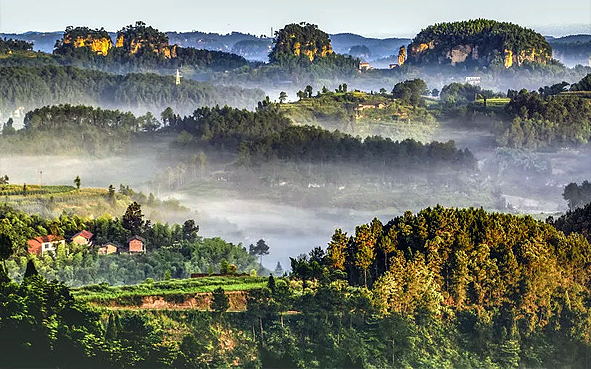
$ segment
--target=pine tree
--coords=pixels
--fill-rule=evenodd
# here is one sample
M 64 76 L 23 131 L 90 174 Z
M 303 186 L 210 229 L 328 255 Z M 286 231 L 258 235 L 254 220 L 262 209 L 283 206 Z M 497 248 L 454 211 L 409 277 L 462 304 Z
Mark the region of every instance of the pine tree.
M 278 276 L 282 276 L 284 271 L 283 270 L 281 263 L 278 260 L 276 267 L 274 271 L 274 275 Z
M 331 240 L 328 245 L 327 254 L 330 265 L 332 268 L 337 269 L 343 271 L 345 267 L 347 248 L 347 244 L 348 240 L 347 233 L 342 231 L 341 229 L 337 229 L 333 235 Z
M 356 231 L 355 240 L 355 244 L 357 247 L 355 258 L 355 265 L 363 270 L 364 276 L 364 284 L 367 289 L 367 271 L 374 261 L 375 255 L 375 239 L 368 225 L 364 225 L 357 227 Z
M 39 274 L 36 268 L 32 259 L 28 259 L 30 260 L 27 262 L 26 270 L 24 276 L 24 278 L 27 278 L 38 275 Z
M 113 313 L 110 313 L 109 316 L 106 330 L 105 335 L 105 341 L 112 341 L 117 340 L 118 335 L 117 324 Z
M 210 305 L 211 310 L 215 312 L 220 314 L 226 312 L 230 306 L 229 303 L 229 297 L 225 293 L 224 289 L 220 287 L 212 291 L 212 299 Z

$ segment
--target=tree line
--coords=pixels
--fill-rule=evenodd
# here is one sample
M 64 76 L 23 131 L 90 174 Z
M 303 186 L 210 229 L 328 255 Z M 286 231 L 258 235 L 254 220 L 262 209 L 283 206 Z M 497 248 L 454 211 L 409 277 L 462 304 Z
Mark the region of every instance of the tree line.
M 137 367 L 214 368 L 232 365 L 257 368 L 264 367 L 475 367 L 484 366 L 501 368 L 534 367 L 546 368 L 563 367 L 584 368 L 589 344 L 588 282 L 591 245 L 577 232 L 566 235 L 551 225 L 526 217 L 486 212 L 481 209 L 448 209 L 439 207 L 423 209 L 416 215 L 408 212 L 384 224 L 377 220 L 359 226 L 351 237 L 340 230 L 335 231 L 326 252 L 321 248 L 313 249 L 308 255 L 291 258 L 292 273 L 289 278 L 269 278 L 266 287 L 249 291 L 246 296 L 246 311 L 228 312 L 229 296 L 220 289 L 213 292 L 209 311 L 175 311 L 143 312 L 120 310 L 97 310 L 75 300 L 66 286 L 40 277 L 33 263 L 29 264 L 21 283 L 11 282 L 0 265 L 2 319 L 0 323 L 0 362 L 6 367 L 43 366 L 78 367 Z
M 457 149 L 452 141 L 445 143 L 434 142 L 425 144 L 412 140 L 394 141 L 377 136 L 363 139 L 336 131 L 332 132 L 318 127 L 292 125 L 290 120 L 285 117 L 278 104 L 272 103 L 267 99 L 261 102 L 255 113 L 227 107 L 204 108 L 196 110 L 193 115 L 182 118 L 173 115 L 168 126 L 180 133 L 179 142 L 184 145 L 206 142 L 215 146 L 237 151 L 239 165 L 251 166 L 274 160 L 317 163 L 330 162 L 355 164 L 392 170 L 426 166 L 433 168 L 440 166 L 471 169 L 475 167 L 475 158 L 468 149 Z
M 96 105 L 129 109 L 160 111 L 169 105 L 179 112 L 189 112 L 198 106 L 230 105 L 238 107 L 254 107 L 264 96 L 262 91 L 229 86 L 215 86 L 208 83 L 185 80 L 177 87 L 173 76 L 162 76 L 150 73 L 138 74 L 117 75 L 96 71 L 79 69 L 74 67 L 46 66 L 42 67 L 10 67 L 0 68 L 0 84 L 5 87 L 0 93 L 0 110 L 4 115 L 20 107 L 29 110 L 45 105 L 60 104 L 75 104 Z

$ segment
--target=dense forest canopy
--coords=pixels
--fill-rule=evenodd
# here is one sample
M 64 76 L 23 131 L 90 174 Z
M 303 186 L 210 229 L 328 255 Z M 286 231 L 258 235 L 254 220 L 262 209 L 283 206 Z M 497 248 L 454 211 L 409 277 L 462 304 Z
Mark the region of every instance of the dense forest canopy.
M 65 354 L 70 358 L 66 367 L 134 367 L 215 368 L 237 363 L 246 367 L 478 367 L 482 365 L 501 368 L 528 367 L 583 367 L 589 345 L 588 276 L 591 247 L 585 238 L 577 234 L 565 235 L 550 225 L 525 217 L 486 212 L 481 209 L 450 209 L 438 207 L 421 210 L 416 216 L 409 212 L 384 224 L 377 220 L 358 226 L 351 236 L 340 230 L 335 231 L 326 251 L 319 247 L 291 261 L 292 272 L 289 278 L 268 278 L 266 286 L 246 291 L 244 310 L 227 312 L 230 293 L 219 288 L 211 296 L 210 311 L 138 311 L 141 299 L 127 299 L 123 309 L 97 309 L 76 298 L 80 294 L 57 282 L 49 282 L 37 274 L 48 267 L 43 261 L 28 264 L 21 283 L 11 282 L 0 263 L 2 309 L 0 357 L 3 366 L 57 366 Z M 114 289 L 104 285 L 84 287 L 80 292 L 102 294 L 106 306 L 115 301 L 109 295 Z M 126 290 L 154 290 L 182 285 L 182 281 L 166 281 L 151 288 L 153 281 L 149 280 L 138 286 L 131 286 Z M 182 254 L 186 251 L 173 249 L 150 252 L 169 265 L 163 253 Z M 169 303 L 183 303 L 188 297 L 181 294 L 166 298 Z M 191 252 L 204 249 L 203 241 L 197 240 Z M 67 255 L 55 258 L 68 270 Z M 75 267 L 75 274 L 93 265 L 88 259 L 83 267 Z M 110 263 L 120 263 L 123 259 L 113 258 Z
M 591 138 L 591 99 L 574 96 L 543 96 L 536 92 L 530 92 L 523 90 L 512 98 L 505 108 L 508 115 L 512 118 L 512 122 L 505 125 L 505 129 L 499 139 L 499 144 L 517 148 L 535 148 L 548 146 L 569 145 L 578 145 L 590 142 Z
M 174 77 L 151 74 L 136 74 L 118 75 L 70 67 L 44 66 L 46 67 L 12 67 L 0 68 L 0 84 L 4 87 L 0 93 L 0 110 L 4 119 L 8 118 L 13 111 L 22 107 L 25 111 L 45 105 L 58 104 L 83 104 L 143 111 L 147 110 L 160 111 L 169 106 L 180 112 L 189 112 L 199 106 L 230 105 L 238 107 L 254 107 L 264 96 L 262 91 L 229 86 L 215 86 L 208 83 L 186 80 L 179 85 L 175 85 Z
M 578 233 L 582 235 L 591 243 L 591 195 L 588 193 L 591 192 L 591 184 L 588 182 L 582 184 L 588 189 L 587 197 L 588 203 L 583 206 L 573 208 L 563 215 L 555 219 L 551 216 L 546 221 L 557 229 L 562 231 L 567 235 L 574 233 Z
M 178 142 L 183 145 L 190 145 L 199 142 L 206 142 L 215 146 L 237 150 L 239 164 L 250 166 L 273 160 L 319 163 L 328 162 L 359 164 L 395 170 L 403 168 L 427 166 L 434 168 L 438 166 L 442 167 L 475 168 L 475 158 L 469 150 L 458 150 L 453 141 L 445 143 L 434 142 L 425 144 L 412 140 L 394 141 L 377 136 L 363 139 L 336 131 L 331 131 L 316 127 L 292 125 L 290 119 L 286 118 L 279 104 L 271 103 L 268 99 L 260 103 L 255 112 L 242 111 L 227 107 L 204 108 L 196 110 L 193 115 L 182 118 L 175 116 L 169 123 L 171 128 L 181 133 Z
M 503 65 L 507 68 L 515 64 L 521 65 L 526 60 L 534 62 L 545 63 L 551 59 L 552 49 L 543 36 L 533 30 L 521 27 L 515 24 L 484 19 L 445 23 L 439 23 L 428 27 L 417 34 L 408 48 L 409 52 L 408 61 L 415 64 L 438 64 L 449 63 L 453 64 L 462 63 L 487 66 L 492 64 Z
M 4 39 L 0 38 L 0 54 L 10 54 L 14 52 L 20 52 L 31 51 L 33 47 L 33 44 L 25 41 L 9 39 L 5 38 Z

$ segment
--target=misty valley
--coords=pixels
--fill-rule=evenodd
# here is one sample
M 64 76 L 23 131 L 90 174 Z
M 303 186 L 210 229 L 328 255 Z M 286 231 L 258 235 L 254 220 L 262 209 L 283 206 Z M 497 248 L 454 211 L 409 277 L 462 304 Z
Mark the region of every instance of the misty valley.
M 269 37 L 239 33 L 163 32 L 141 21 L 115 31 L 70 25 L 62 32 L 7 34 L 0 42 L 0 367 L 13 368 L 558 368 L 586 368 L 591 347 L 591 65 L 591 35 L 551 37 L 513 23 L 477 19 L 428 25 L 412 38 L 369 38 L 347 33 L 330 35 L 311 23 L 289 23 Z

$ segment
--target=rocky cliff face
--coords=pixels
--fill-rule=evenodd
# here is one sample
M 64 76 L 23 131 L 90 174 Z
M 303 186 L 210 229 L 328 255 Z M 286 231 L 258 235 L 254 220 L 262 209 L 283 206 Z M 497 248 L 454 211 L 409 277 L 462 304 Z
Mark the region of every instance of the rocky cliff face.
M 56 43 L 55 51 L 58 53 L 62 53 L 71 48 L 89 48 L 94 53 L 104 56 L 108 55 L 113 46 L 110 36 L 104 29 L 90 29 L 86 27 L 68 27 L 64 33 L 63 38 Z
M 75 48 L 88 47 L 94 52 L 100 55 L 108 56 L 109 50 L 113 47 L 112 42 L 110 38 L 106 38 L 102 37 L 100 38 L 96 38 L 91 35 L 84 37 L 81 36 L 77 37 L 73 40 L 70 38 L 65 36 L 63 42 L 65 44 L 72 44 Z
M 407 55 L 406 50 L 404 46 L 401 46 L 399 50 L 398 57 L 398 62 L 399 66 L 401 66 L 405 63 Z
M 470 60 L 482 61 L 489 63 L 493 61 L 494 55 L 492 52 L 483 55 L 480 45 L 468 44 L 459 44 L 445 50 L 435 50 L 436 46 L 434 42 L 409 45 L 409 58 L 418 59 L 432 50 L 435 52 L 437 63 L 442 64 L 450 63 L 452 66 Z M 534 62 L 544 64 L 550 60 L 551 56 L 548 50 L 532 48 L 530 49 L 516 51 L 508 49 L 504 49 L 502 55 L 505 68 L 509 68 L 515 65 L 521 66 L 526 61 Z
M 319 56 L 321 57 L 325 57 L 333 52 L 331 45 L 323 46 L 320 50 L 316 47 L 314 43 L 307 43 L 303 45 L 299 42 L 294 43 L 294 49 L 293 51 L 295 56 L 306 55 L 309 59 L 311 63 L 315 58 Z
M 147 49 L 168 59 L 177 57 L 177 45 L 169 45 L 167 41 L 165 42 L 142 38 L 140 37 L 130 37 L 123 34 L 119 33 L 117 38 L 116 45 L 117 48 L 122 48 L 131 54 L 135 54 L 141 49 Z

